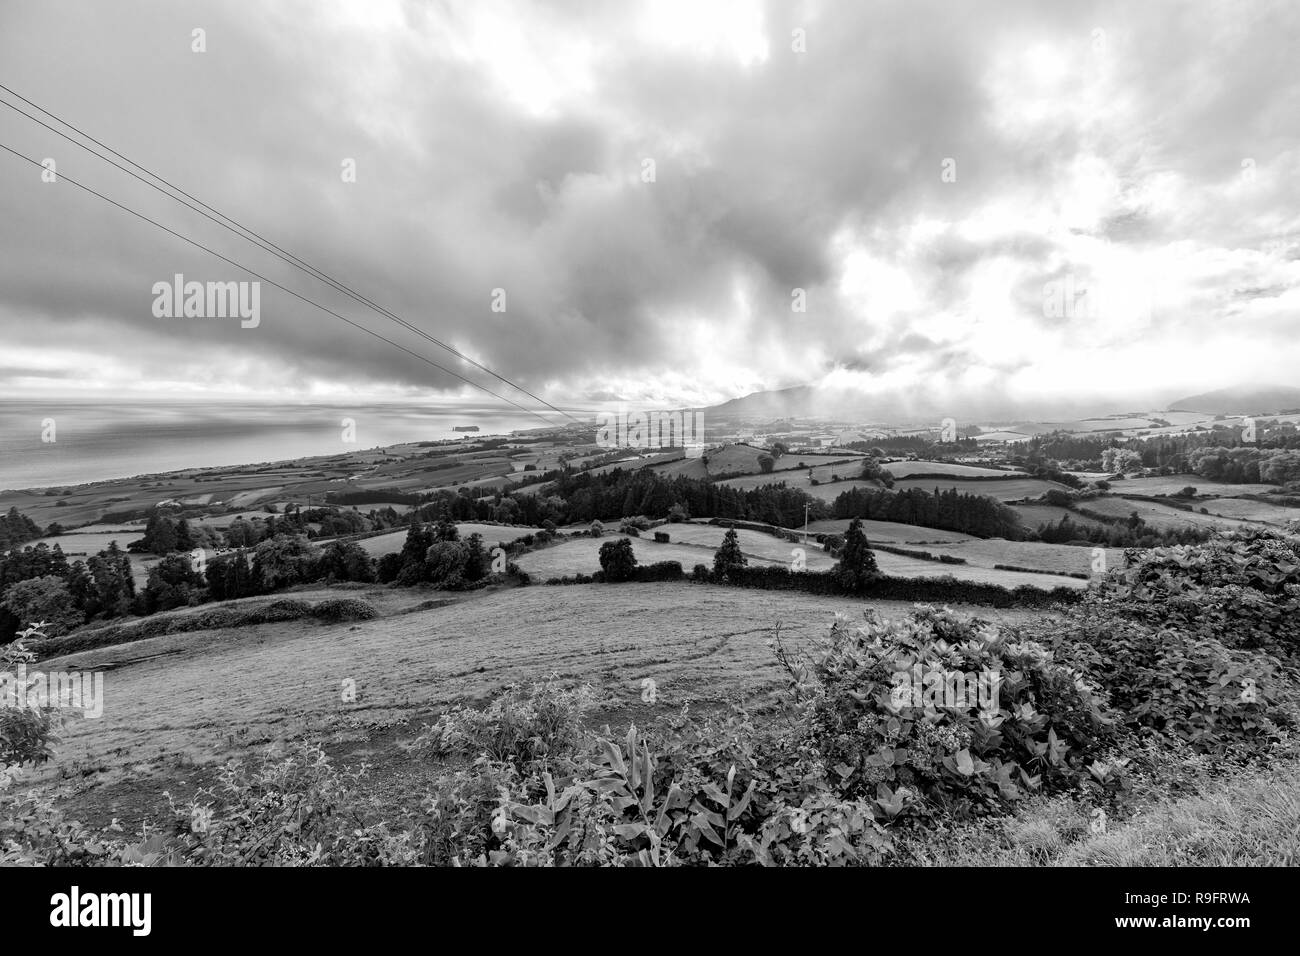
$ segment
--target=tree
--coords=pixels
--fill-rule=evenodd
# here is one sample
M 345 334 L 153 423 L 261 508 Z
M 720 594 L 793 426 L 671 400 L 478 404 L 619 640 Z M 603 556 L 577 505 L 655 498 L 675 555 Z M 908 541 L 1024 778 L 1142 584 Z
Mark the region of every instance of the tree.
M 761 471 L 765 474 L 770 473 L 774 470 L 775 460 L 773 456 L 768 454 L 759 455 L 758 462 Z
M 773 457 L 777 459 L 788 453 L 788 446 L 785 442 L 775 441 L 770 446 L 770 450 Z
M 245 597 L 256 593 L 251 570 L 246 556 L 242 551 L 231 555 L 219 556 L 208 564 L 206 575 L 210 597 L 214 600 L 229 600 Z
M 88 559 L 87 567 L 92 583 L 92 594 L 89 600 L 93 603 L 93 611 L 88 607 L 88 614 L 98 614 L 108 618 L 126 615 L 130 612 L 135 596 L 135 587 L 129 559 L 113 540 L 108 548 Z
M 747 560 L 740 549 L 737 532 L 733 527 L 726 532 L 722 543 L 715 553 L 713 565 L 715 576 L 722 578 L 732 569 L 746 566 Z
M 590 526 L 589 533 L 592 538 L 600 538 L 604 532 L 604 525 L 598 520 L 594 520 Z
M 327 579 L 343 581 L 373 582 L 375 578 L 373 562 L 368 553 L 356 542 L 333 541 L 323 548 L 318 564 L 318 576 Z
M 445 504 L 440 513 L 439 519 L 434 530 L 434 537 L 435 541 L 452 542 L 457 541 L 459 537 L 458 529 L 452 520 Z
M 862 527 L 861 520 L 854 517 L 846 533 L 840 560 L 833 571 L 842 585 L 847 589 L 857 592 L 863 591 L 871 581 L 880 576 L 878 567 Z
M 263 592 L 270 592 L 296 584 L 314 580 L 317 549 L 302 535 L 278 535 L 259 544 L 255 550 L 252 565 L 252 575 L 255 586 Z
M 464 582 L 468 555 L 466 546 L 458 541 L 438 541 L 431 545 L 426 554 L 425 563 L 426 579 L 438 586 L 453 589 L 461 586 Z
M 165 557 L 150 569 L 145 587 L 139 598 L 140 609 L 147 615 L 199 603 L 206 583 L 204 577 L 194 571 L 189 556 L 182 553 L 175 553 Z
M 637 563 L 630 538 L 620 538 L 602 544 L 599 553 L 599 560 L 605 581 L 612 583 L 622 582 L 632 579 Z
M 24 626 L 44 621 L 47 625 L 42 629 L 47 636 L 56 636 L 66 633 L 84 622 L 84 614 L 74 606 L 74 602 L 64 579 L 55 575 L 45 575 L 11 584 L 3 593 L 3 607 Z M 6 635 L 0 642 L 6 644 L 12 635 Z

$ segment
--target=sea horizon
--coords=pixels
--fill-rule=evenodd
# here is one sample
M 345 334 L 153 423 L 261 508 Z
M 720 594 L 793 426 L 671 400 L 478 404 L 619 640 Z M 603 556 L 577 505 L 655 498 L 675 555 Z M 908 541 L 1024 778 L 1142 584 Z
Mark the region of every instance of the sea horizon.
M 104 401 L 77 398 L 26 400 L 0 399 L 0 491 L 69 486 L 172 472 L 193 468 L 236 467 L 306 458 L 412 442 L 498 435 L 545 426 L 541 420 L 521 412 L 502 412 L 498 406 L 474 404 L 432 406 L 409 402 L 277 402 L 123 399 Z M 352 421 L 351 442 L 345 440 L 345 418 Z M 478 426 L 478 432 L 456 432 L 456 426 Z

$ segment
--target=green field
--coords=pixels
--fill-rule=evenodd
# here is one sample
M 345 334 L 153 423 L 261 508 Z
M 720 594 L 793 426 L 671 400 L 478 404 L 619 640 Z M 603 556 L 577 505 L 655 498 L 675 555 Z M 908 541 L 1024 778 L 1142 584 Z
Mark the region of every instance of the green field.
M 792 647 L 823 638 L 836 611 L 856 617 L 865 605 L 861 600 L 682 583 L 531 587 L 458 595 L 433 591 L 379 588 L 295 593 L 304 599 L 345 596 L 371 600 L 385 615 L 375 620 L 329 625 L 303 621 L 167 636 L 85 651 L 41 663 L 48 669 L 105 669 L 105 715 L 99 720 L 71 718 L 61 732 L 58 761 L 24 776 L 28 781 L 70 787 L 66 806 L 87 820 L 137 819 L 144 810 L 166 806 L 160 791 L 191 792 L 218 763 L 271 743 L 320 734 L 339 755 L 379 765 L 381 780 L 405 779 L 410 759 L 393 737 L 369 742 L 362 722 L 413 720 L 398 736 L 409 739 L 434 712 L 458 701 L 482 702 L 509 683 L 558 675 L 564 681 L 589 681 L 596 690 L 602 713 L 617 721 L 673 713 L 689 702 L 696 709 L 721 706 L 725 701 L 763 701 L 786 682 L 767 645 L 777 621 Z M 989 620 L 1028 620 L 1031 612 L 967 609 Z M 655 705 L 640 702 L 640 681 L 648 676 L 658 683 Z M 904 602 L 871 602 L 886 616 L 902 615 L 911 607 Z M 344 704 L 340 690 L 347 679 L 356 681 L 358 700 Z M 451 599 L 448 605 L 420 611 L 417 598 Z
M 995 477 L 1024 475 L 1019 469 L 999 469 L 942 461 L 900 461 L 886 463 L 883 467 L 898 480 L 913 475 L 950 475 L 955 478 L 968 477 Z
M 1281 527 L 1287 526 L 1288 522 L 1300 519 L 1300 509 L 1244 498 L 1218 498 L 1205 500 L 1196 500 L 1193 504 L 1196 509 L 1205 508 L 1210 514 L 1230 518 L 1262 522 Z
M 939 542 L 957 542 L 975 539 L 958 532 L 900 523 L 862 519 L 862 527 L 869 541 L 905 546 Z M 843 534 L 852 522 L 851 518 L 814 521 L 809 524 L 809 533 L 828 533 Z
M 965 558 L 970 565 L 992 568 L 996 564 L 1066 573 L 1092 573 L 1093 549 L 1088 547 L 1032 542 L 1008 541 L 1001 539 L 971 539 L 963 543 L 931 545 L 924 549 L 935 554 L 941 553 Z M 1121 567 L 1123 558 L 1123 549 L 1105 548 L 1106 568 Z
M 1234 497 L 1245 494 L 1264 494 L 1278 490 L 1276 486 L 1265 484 L 1234 484 L 1211 481 L 1192 474 L 1158 477 L 1128 478 L 1111 482 L 1111 493 L 1118 494 L 1162 495 L 1179 495 L 1186 486 L 1193 486 L 1199 495 L 1212 495 L 1220 497 Z
M 752 475 L 720 481 L 720 485 L 745 490 L 782 483 L 788 487 L 802 490 L 814 497 L 829 503 L 849 489 L 857 487 L 880 488 L 876 482 L 857 480 L 847 480 L 831 483 L 825 481 L 813 486 L 809 480 L 806 472 L 794 471 L 764 475 Z
M 974 481 L 970 480 L 933 478 L 898 479 L 893 488 L 898 491 L 916 488 L 926 491 L 954 489 L 961 493 L 988 496 L 1003 501 L 1012 501 L 1037 498 L 1050 489 L 1069 490 L 1064 484 L 1036 478 L 1012 478 L 1005 480 Z
M 1126 518 L 1135 512 L 1151 526 L 1160 529 L 1187 527 L 1204 528 L 1219 527 L 1227 529 L 1250 527 L 1250 523 L 1232 518 L 1221 518 L 1211 515 L 1203 515 L 1196 511 L 1186 511 L 1170 506 L 1141 500 L 1124 498 L 1110 494 L 1082 502 L 1079 507 L 1099 514 L 1117 518 Z

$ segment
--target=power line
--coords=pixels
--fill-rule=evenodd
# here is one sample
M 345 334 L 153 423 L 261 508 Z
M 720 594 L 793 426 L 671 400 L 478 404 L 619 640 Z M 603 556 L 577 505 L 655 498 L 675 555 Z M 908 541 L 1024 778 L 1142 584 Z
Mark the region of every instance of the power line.
M 0 88 L 166 186 L 166 190 L 16 106 L 2 99 L 0 103 L 127 174 L 158 192 L 196 212 L 230 232 L 249 241 L 295 268 L 329 285 L 336 290 L 492 376 L 559 414 L 577 422 L 581 420 L 431 335 L 316 267 L 211 206 L 65 120 L 1 83 Z
M 62 173 L 57 173 L 59 180 L 71 184 L 191 245 L 196 247 L 278 289 L 398 349 L 431 366 L 449 374 L 495 398 L 506 402 L 549 425 L 554 425 L 541 414 L 491 390 L 484 386 L 401 345 L 258 272 L 250 267 L 227 257 L 205 245 L 184 235 L 129 207 L 110 198 Z M 0 148 L 21 159 L 39 168 L 45 168 L 42 163 L 0 142 Z

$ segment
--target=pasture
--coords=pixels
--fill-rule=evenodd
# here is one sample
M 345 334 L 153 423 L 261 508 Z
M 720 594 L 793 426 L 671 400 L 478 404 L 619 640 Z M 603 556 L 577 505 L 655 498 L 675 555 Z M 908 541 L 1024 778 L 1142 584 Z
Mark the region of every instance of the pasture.
M 982 495 L 1004 501 L 1013 501 L 1036 498 L 1051 489 L 1068 490 L 1064 484 L 1037 478 L 1011 478 L 1005 480 L 972 480 L 933 478 L 899 479 L 895 481 L 894 490 L 899 491 L 915 488 L 928 492 L 936 490 L 943 491 L 954 490 L 964 494 Z
M 534 587 L 454 595 L 433 591 L 397 592 L 382 588 L 298 593 L 294 597 L 348 596 L 371 600 L 385 615 L 374 620 L 332 625 L 301 621 L 156 637 L 125 645 L 88 650 L 43 662 L 48 669 L 106 670 L 104 717 L 97 719 L 69 718 L 61 733 L 58 761 L 33 771 L 28 780 L 74 788 L 67 805 L 85 820 L 134 819 L 166 805 L 160 791 L 191 792 L 206 776 L 205 769 L 271 744 L 318 735 L 338 754 L 377 765 L 382 780 L 411 772 L 410 758 L 394 740 L 369 741 L 363 723 L 396 723 L 408 739 L 437 711 L 457 702 L 482 703 L 512 682 L 538 680 L 555 673 L 563 682 L 590 682 L 598 695 L 595 721 L 644 722 L 676 712 L 684 705 L 707 710 L 730 702 L 765 703 L 786 681 L 767 644 L 778 621 L 784 641 L 794 648 L 824 637 L 836 611 L 856 618 L 866 605 L 861 600 L 682 583 Z M 1021 621 L 1036 615 L 1024 610 L 966 609 L 992 621 Z M 452 598 L 445 606 L 423 609 L 390 604 L 420 597 Z M 906 602 L 870 602 L 884 616 L 901 616 L 911 608 Z M 654 705 L 642 703 L 639 689 L 644 678 L 655 679 L 659 693 Z M 344 702 L 341 689 L 346 679 L 356 681 L 356 701 Z
M 916 475 L 946 475 L 954 478 L 971 477 L 1013 477 L 1018 475 L 1025 476 L 1024 472 L 1018 469 L 1000 469 L 943 461 L 918 461 L 889 462 L 881 466 L 897 479 L 901 479 Z

